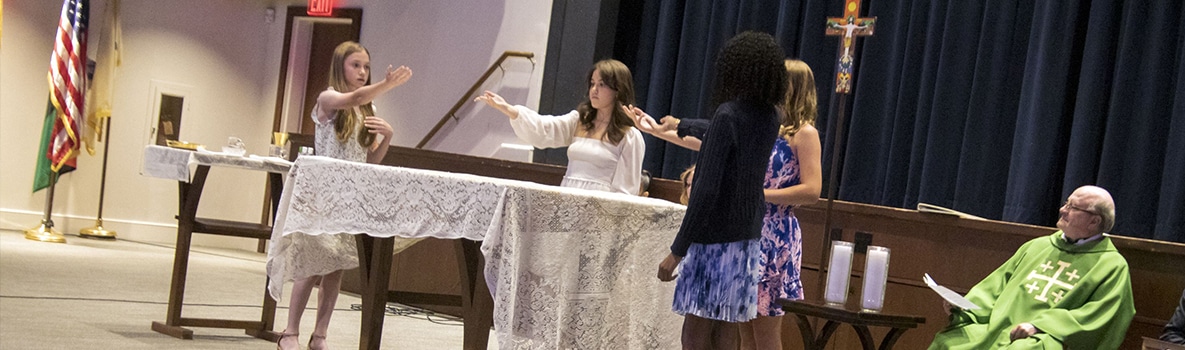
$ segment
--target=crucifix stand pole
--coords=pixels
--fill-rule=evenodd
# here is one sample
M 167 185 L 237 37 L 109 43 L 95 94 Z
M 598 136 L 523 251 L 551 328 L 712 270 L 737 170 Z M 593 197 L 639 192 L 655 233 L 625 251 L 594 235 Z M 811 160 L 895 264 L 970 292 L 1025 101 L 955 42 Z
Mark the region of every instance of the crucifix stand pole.
M 816 289 L 816 295 L 824 295 L 826 286 L 825 269 L 831 268 L 824 263 L 828 260 L 832 240 L 842 239 L 842 237 L 836 237 L 832 234 L 833 206 L 836 195 L 839 166 L 843 149 L 844 124 L 847 94 L 837 94 L 838 98 L 836 118 L 832 129 L 834 142 L 832 148 L 831 161 L 828 179 L 827 200 L 823 237 L 820 248 L 822 258 L 819 278 Z
M 847 95 L 851 93 L 851 86 L 855 76 L 854 70 L 857 53 L 855 39 L 860 36 L 872 36 L 877 22 L 875 17 L 863 18 L 859 16 L 861 0 L 844 0 L 844 16 L 839 18 L 828 18 L 825 27 L 825 35 L 841 37 L 835 73 L 835 89 L 833 94 L 838 102 L 832 108 L 837 108 L 836 119 L 831 130 L 834 142 L 831 150 L 832 154 L 829 175 L 824 229 L 821 245 L 822 260 L 820 264 L 820 277 L 817 284 L 815 295 L 824 295 L 826 291 L 826 274 L 830 268 L 826 263 L 829 259 L 832 240 L 842 240 L 842 229 L 837 235 L 833 235 L 833 206 L 837 193 L 839 165 L 843 158 L 844 120 L 846 116 Z

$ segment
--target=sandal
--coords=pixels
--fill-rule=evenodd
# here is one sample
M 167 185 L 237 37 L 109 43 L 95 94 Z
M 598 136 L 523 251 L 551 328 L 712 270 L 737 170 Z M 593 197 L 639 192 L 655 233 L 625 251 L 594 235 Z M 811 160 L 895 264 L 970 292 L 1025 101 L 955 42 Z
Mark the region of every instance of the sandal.
M 311 335 L 308 345 L 308 349 L 312 350 L 316 349 L 319 350 L 324 350 L 328 348 L 315 348 L 313 345 L 314 340 L 319 339 L 323 341 L 327 340 L 325 335 L 318 335 L 314 333 L 314 334 Z
M 285 337 L 298 337 L 300 333 L 291 333 L 281 332 L 283 333 L 279 333 L 279 338 L 277 338 L 277 350 L 283 350 L 283 349 L 280 344 Z

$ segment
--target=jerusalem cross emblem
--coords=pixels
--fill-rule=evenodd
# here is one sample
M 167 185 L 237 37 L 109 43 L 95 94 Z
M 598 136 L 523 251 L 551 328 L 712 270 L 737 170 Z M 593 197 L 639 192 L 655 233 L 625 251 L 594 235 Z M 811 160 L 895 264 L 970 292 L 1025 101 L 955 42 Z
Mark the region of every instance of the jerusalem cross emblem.
M 1050 275 L 1045 274 L 1054 269 L 1052 261 L 1048 261 L 1039 266 L 1040 272 L 1036 270 L 1031 271 L 1025 280 L 1027 281 L 1032 280 L 1032 282 L 1023 286 L 1029 294 L 1035 294 L 1034 299 L 1044 302 L 1049 301 L 1049 297 L 1053 297 L 1053 303 L 1058 303 L 1064 298 L 1065 294 L 1074 289 L 1075 285 L 1073 283 L 1081 277 L 1076 269 L 1067 273 L 1066 270 L 1070 267 L 1071 263 L 1058 260 L 1056 270 Z M 1040 284 L 1044 281 L 1044 285 Z M 1053 287 L 1057 287 L 1056 291 Z M 1036 293 L 1039 289 L 1040 293 Z

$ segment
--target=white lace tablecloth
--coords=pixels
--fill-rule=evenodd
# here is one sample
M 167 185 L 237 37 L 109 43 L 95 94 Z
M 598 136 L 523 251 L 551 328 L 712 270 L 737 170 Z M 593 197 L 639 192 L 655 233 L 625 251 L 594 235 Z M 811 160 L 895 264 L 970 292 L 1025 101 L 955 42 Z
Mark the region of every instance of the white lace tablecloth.
M 681 222 L 685 207 L 656 199 L 574 189 L 486 177 L 357 163 L 316 156 L 301 156 L 289 172 L 276 221 L 268 265 L 281 267 L 268 273 L 274 283 L 293 272 L 285 270 L 317 267 L 295 266 L 285 260 L 287 245 L 294 235 L 363 234 L 379 237 L 429 237 L 483 240 L 487 281 L 494 296 L 494 322 L 500 349 L 649 349 L 678 347 L 682 318 L 671 311 L 674 283 L 660 283 L 655 276 L 658 264 L 669 252 L 669 246 Z
M 287 173 L 292 163 L 286 160 L 272 157 L 244 156 L 229 155 L 223 153 L 204 151 L 193 151 L 154 145 L 146 145 L 144 151 L 144 156 L 142 166 L 142 175 L 186 182 L 190 182 L 192 166 L 205 165 L 263 171 L 283 174 Z

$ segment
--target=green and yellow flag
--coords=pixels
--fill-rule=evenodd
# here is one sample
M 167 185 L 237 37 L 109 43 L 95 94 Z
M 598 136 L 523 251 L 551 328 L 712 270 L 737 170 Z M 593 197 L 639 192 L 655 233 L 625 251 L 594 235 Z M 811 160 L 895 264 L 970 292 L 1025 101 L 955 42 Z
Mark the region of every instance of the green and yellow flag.
M 87 108 L 86 126 L 82 131 L 82 138 L 85 148 L 90 155 L 95 155 L 95 140 L 103 142 L 103 129 L 106 124 L 107 118 L 111 116 L 113 107 L 112 100 L 114 81 L 118 68 L 121 64 L 121 54 L 122 40 L 120 18 L 120 0 L 109 0 L 106 7 L 103 26 L 96 40 L 98 49 L 93 79 L 88 85 L 89 89 L 86 98 Z

